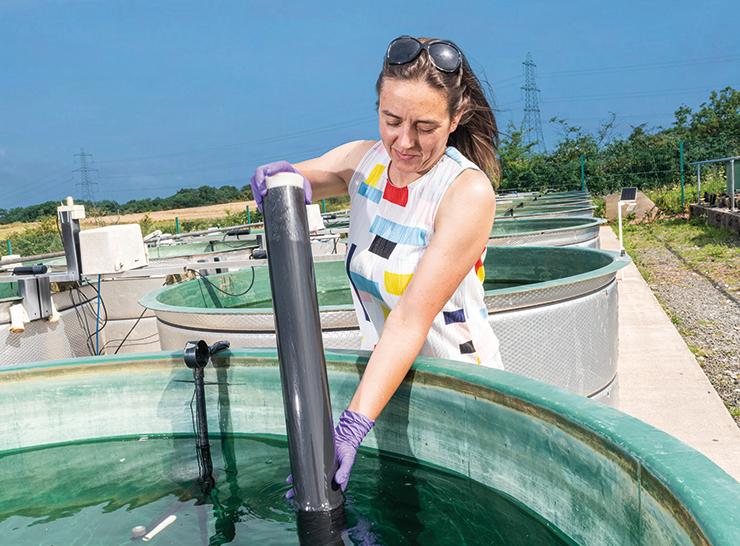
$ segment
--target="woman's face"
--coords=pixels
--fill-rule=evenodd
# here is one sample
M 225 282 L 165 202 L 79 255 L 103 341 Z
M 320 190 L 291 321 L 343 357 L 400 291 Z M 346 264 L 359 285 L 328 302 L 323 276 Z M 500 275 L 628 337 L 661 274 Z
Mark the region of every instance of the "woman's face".
M 387 78 L 383 83 L 379 99 L 379 128 L 382 141 L 391 158 L 394 169 L 401 174 L 402 182 L 409 182 L 427 172 L 444 153 L 449 134 L 455 130 L 460 118 L 460 114 L 451 119 L 448 110 L 446 97 L 443 91 L 433 88 L 425 82 L 416 80 L 400 80 Z

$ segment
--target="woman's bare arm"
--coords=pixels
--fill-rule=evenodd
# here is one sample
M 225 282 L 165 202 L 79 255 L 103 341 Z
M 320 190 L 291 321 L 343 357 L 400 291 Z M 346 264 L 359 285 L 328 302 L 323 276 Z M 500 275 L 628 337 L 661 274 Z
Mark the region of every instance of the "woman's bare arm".
M 481 171 L 465 170 L 453 183 L 440 204 L 435 221 L 435 234 L 405 292 L 386 320 L 383 331 L 348 409 L 375 420 L 398 388 L 424 343 L 435 316 L 439 313 L 480 257 L 487 243 L 495 213 L 495 194 L 488 178 Z
M 353 141 L 337 147 L 316 158 L 301 162 L 294 165 L 299 172 L 308 179 L 311 184 L 314 201 L 347 194 L 349 182 L 354 171 L 365 154 L 376 141 Z

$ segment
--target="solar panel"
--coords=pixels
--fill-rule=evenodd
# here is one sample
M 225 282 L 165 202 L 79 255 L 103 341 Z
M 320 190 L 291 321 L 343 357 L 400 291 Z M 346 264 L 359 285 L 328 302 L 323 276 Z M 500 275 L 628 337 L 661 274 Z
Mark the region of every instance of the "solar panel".
M 620 200 L 623 201 L 636 201 L 637 188 L 635 187 L 622 188 Z

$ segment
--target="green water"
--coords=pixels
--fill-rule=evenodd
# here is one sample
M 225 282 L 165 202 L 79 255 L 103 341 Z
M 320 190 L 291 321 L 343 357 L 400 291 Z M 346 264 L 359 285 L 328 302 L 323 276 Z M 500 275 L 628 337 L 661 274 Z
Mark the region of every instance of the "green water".
M 0 456 L 0 531 L 2 543 L 15 545 L 98 546 L 131 544 L 131 528 L 142 525 L 150 529 L 172 513 L 177 519 L 150 542 L 155 545 L 298 544 L 296 516 L 284 496 L 287 486 L 284 480 L 290 469 L 285 441 L 248 436 L 211 440 L 216 488 L 207 496 L 199 488 L 193 438 L 142 438 L 82 443 L 24 451 Z M 466 478 L 368 452 L 359 453 L 347 491 L 345 544 L 530 545 L 569 545 L 557 531 L 506 498 Z
M 332 290 L 317 290 L 319 306 L 353 305 L 349 284 L 348 282 L 346 287 Z M 515 280 L 505 280 L 491 279 L 487 278 L 484 282 L 484 291 L 520 286 L 533 283 L 537 281 Z M 230 308 L 259 308 L 272 307 L 272 299 L 259 299 L 243 303 L 230 306 Z
M 539 281 L 535 281 L 512 279 L 496 279 L 486 278 L 483 284 L 484 290 L 487 292 L 493 290 L 516 287 L 523 286 L 528 284 L 532 284 Z

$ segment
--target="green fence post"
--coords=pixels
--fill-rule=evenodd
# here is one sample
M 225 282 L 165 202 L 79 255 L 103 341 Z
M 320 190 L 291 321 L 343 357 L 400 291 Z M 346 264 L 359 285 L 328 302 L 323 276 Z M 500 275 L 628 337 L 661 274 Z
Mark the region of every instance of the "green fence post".
M 7 253 L 8 255 L 12 255 L 13 253 L 12 248 L 12 244 L 10 239 L 7 239 L 6 242 L 7 249 Z
M 681 194 L 681 206 L 683 212 L 685 205 L 685 187 L 684 164 L 684 141 L 680 139 L 679 144 L 679 150 L 680 172 Z
M 251 223 L 251 212 L 249 207 L 247 204 L 246 209 L 246 223 L 249 224 Z
M 581 191 L 585 191 L 586 186 L 585 177 L 585 156 L 584 154 L 580 154 L 580 162 L 581 184 Z
M 179 234 L 180 232 L 180 224 L 179 217 L 176 216 L 175 219 L 175 230 L 176 234 Z
M 326 200 L 324 199 L 322 199 L 322 213 L 326 213 Z

